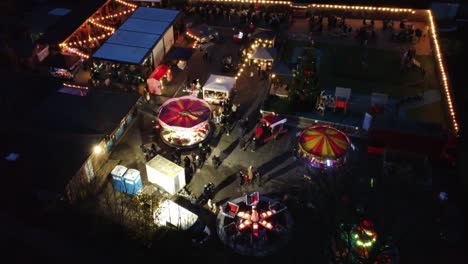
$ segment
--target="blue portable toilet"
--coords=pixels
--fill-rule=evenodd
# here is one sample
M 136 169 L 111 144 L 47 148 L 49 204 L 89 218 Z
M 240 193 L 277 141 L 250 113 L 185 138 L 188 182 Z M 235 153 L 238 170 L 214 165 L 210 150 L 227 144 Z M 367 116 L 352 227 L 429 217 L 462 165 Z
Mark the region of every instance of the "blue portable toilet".
M 124 176 L 128 169 L 125 166 L 121 165 L 117 165 L 111 172 L 112 180 L 114 189 L 121 192 L 125 192 L 126 186 L 125 188 Z
M 124 178 L 125 185 L 126 189 L 126 193 L 133 196 L 137 194 L 142 188 L 142 183 L 140 173 L 141 172 L 135 169 L 128 169 L 123 178 Z

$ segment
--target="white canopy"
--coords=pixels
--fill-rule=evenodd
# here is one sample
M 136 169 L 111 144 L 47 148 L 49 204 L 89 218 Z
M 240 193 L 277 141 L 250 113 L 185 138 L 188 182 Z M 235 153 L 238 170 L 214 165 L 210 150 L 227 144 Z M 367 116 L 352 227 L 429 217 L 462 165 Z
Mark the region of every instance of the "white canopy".
M 197 220 L 198 216 L 185 208 L 181 206 L 170 200 L 166 200 L 161 203 L 159 207 L 155 210 L 153 215 L 156 224 L 164 226 L 168 223 L 180 229 L 185 230 L 189 229 Z
M 229 92 L 235 85 L 235 78 L 226 76 L 217 75 L 211 74 L 207 81 L 203 87 L 203 91 L 207 90 L 223 92 Z

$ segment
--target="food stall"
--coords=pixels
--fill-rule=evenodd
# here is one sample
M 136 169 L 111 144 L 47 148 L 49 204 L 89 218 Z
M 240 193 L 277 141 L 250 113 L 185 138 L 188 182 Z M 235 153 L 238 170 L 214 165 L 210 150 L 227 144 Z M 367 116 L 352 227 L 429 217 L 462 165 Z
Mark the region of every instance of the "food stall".
M 212 74 L 208 79 L 202 89 L 203 91 L 203 99 L 210 103 L 219 104 L 225 100 L 230 97 L 231 90 L 235 87 L 236 82 L 235 78 L 226 76 L 216 75 Z
M 158 155 L 146 163 L 146 169 L 149 183 L 150 182 L 157 185 L 172 195 L 173 195 L 182 189 L 186 185 L 185 178 L 185 169 L 160 155 Z
M 209 123 L 211 113 L 211 109 L 209 105 L 206 101 L 190 96 L 182 96 L 184 97 L 173 98 L 166 101 L 159 109 L 158 116 L 158 120 L 161 127 L 161 137 L 163 142 L 172 147 L 181 147 L 185 148 L 192 147 L 201 142 L 205 141 L 211 133 L 212 128 Z
M 166 82 L 170 82 L 172 79 L 172 73 L 169 66 L 162 64 L 158 66 L 157 66 L 155 70 L 151 73 L 147 80 L 148 90 L 150 94 L 161 95 L 162 93 L 162 89 L 164 89 L 164 83 Z
M 343 165 L 346 161 L 351 143 L 345 133 L 332 127 L 323 125 L 315 125 L 307 128 L 302 131 L 299 137 L 299 154 L 306 158 L 311 166 L 315 168 L 336 167 Z

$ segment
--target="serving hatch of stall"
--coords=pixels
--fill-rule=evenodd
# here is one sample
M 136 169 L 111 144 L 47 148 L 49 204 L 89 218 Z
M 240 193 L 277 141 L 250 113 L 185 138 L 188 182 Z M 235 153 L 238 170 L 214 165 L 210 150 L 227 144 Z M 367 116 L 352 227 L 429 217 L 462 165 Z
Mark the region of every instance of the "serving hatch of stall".
M 218 75 L 211 74 L 207 81 L 203 87 L 203 99 L 208 102 L 215 104 L 219 104 L 224 101 L 231 96 L 231 91 L 235 88 L 236 82 L 235 78 L 226 76 Z

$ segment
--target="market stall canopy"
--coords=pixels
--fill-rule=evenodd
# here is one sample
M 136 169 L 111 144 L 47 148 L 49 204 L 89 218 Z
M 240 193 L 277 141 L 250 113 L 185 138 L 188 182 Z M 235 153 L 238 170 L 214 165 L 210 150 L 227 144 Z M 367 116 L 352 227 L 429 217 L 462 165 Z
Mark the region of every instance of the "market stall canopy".
M 155 70 L 152 72 L 148 78 L 148 79 L 152 78 L 157 80 L 161 80 L 162 78 L 167 72 L 170 69 L 169 66 L 162 64 L 158 66 L 157 66 Z
M 268 60 L 274 60 L 274 59 L 276 56 L 276 50 L 275 48 L 271 48 L 257 47 L 252 55 L 251 59 Z
M 334 128 L 327 126 L 322 126 L 312 126 L 307 128 L 303 130 L 299 138 L 299 146 L 304 153 L 313 157 L 321 160 L 326 159 L 330 159 L 334 160 L 338 159 L 342 157 L 346 154 L 348 150 L 350 145 L 350 141 L 348 137 L 342 132 Z
M 203 100 L 190 96 L 184 96 L 182 97 L 169 99 L 160 107 L 158 116 L 161 126 L 167 129 L 178 130 L 191 130 L 199 128 L 208 123 L 211 114 L 211 110 L 209 104 Z
M 192 49 L 188 48 L 178 47 L 173 46 L 172 48 L 165 57 L 166 60 L 189 60 L 192 55 Z
M 134 64 L 142 64 L 145 59 L 159 42 L 163 40 L 163 34 L 170 28 L 180 12 L 176 10 L 172 10 L 153 8 L 140 7 L 133 13 L 97 51 L 93 54 L 93 58 L 98 59 L 120 62 Z
M 228 92 L 234 87 L 236 81 L 235 78 L 226 76 L 217 75 L 211 74 L 207 81 L 203 87 L 204 90 L 207 89 L 215 91 Z

